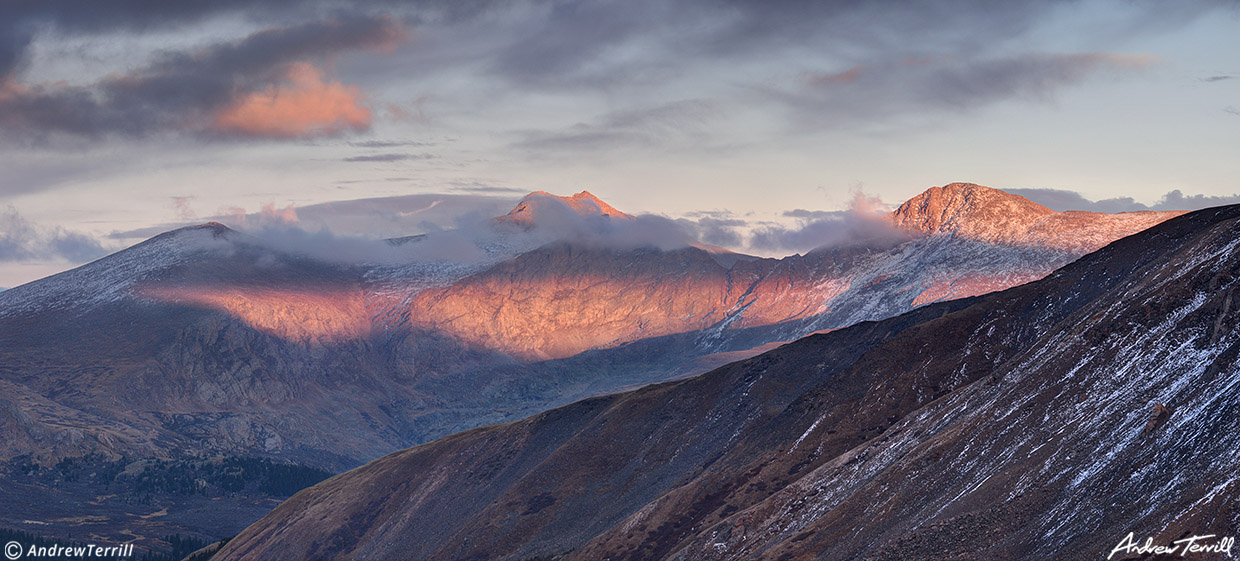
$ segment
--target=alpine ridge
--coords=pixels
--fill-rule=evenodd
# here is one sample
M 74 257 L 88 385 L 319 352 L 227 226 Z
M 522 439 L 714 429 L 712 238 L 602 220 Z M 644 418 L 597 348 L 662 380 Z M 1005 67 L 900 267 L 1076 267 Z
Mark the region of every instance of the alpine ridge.
M 612 560 L 1103 559 L 1131 532 L 1164 545 L 1188 535 L 1234 536 L 1239 530 L 1236 445 L 1240 445 L 1240 331 L 1240 313 L 1229 303 L 1240 279 L 1240 205 L 1193 212 L 1107 245 L 1040 280 L 989 295 L 925 306 L 899 316 L 816 335 L 694 378 L 576 402 L 514 423 L 478 428 L 390 455 L 300 492 L 224 546 L 216 561 L 284 556 L 345 559 Z
M 1132 233 L 1175 212 L 1120 219 L 1088 213 L 1042 213 L 1034 228 L 1060 214 L 1089 223 L 1107 223 L 1088 243 L 1062 244 L 1070 230 L 1055 230 L 1057 236 L 1021 237 L 1019 221 L 984 227 L 971 224 L 1022 200 L 985 187 L 956 185 L 941 189 L 975 194 L 912 206 L 892 214 L 894 224 L 909 224 L 915 235 L 893 236 L 868 245 L 826 248 L 778 259 L 728 254 L 691 244 L 668 248 L 577 243 L 573 238 L 543 242 L 545 231 L 565 223 L 600 238 L 639 221 L 584 192 L 570 197 L 531 193 L 481 241 L 479 259 L 462 262 L 426 259 L 376 265 L 330 262 L 271 246 L 258 238 L 215 223 L 173 231 L 62 274 L 0 292 L 0 421 L 9 436 L 0 445 L 8 479 L 31 470 L 52 474 L 61 462 L 200 462 L 253 457 L 336 472 L 394 451 L 486 424 L 512 421 L 591 396 L 693 375 L 804 335 L 894 316 L 930 304 L 984 294 L 1041 278 L 1107 238 Z M 75 531 L 74 515 L 106 490 L 106 483 L 62 501 L 52 479 L 0 489 L 0 496 L 61 510 L 47 518 L 63 520 L 47 530 Z M 143 521 L 148 536 L 201 527 L 190 508 Z M 415 253 L 429 236 L 392 247 Z M 989 238 L 964 234 L 972 228 L 1005 233 Z M 950 216 L 931 228 L 919 215 Z M 212 524 L 210 536 L 228 533 Z

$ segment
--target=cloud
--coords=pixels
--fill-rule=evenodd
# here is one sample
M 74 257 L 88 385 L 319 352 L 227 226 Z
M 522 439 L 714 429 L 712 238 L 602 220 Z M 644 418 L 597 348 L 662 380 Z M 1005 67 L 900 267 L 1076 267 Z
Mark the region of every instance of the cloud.
M 1240 203 L 1240 195 L 1220 196 L 1210 196 L 1201 194 L 1185 195 L 1179 190 L 1172 190 L 1165 194 L 1150 209 L 1155 210 L 1192 210 Z
M 294 209 L 294 205 L 290 204 L 285 208 L 277 209 L 274 203 L 267 203 L 261 206 L 260 215 L 265 223 L 270 224 L 297 224 L 299 220 L 296 210 Z
M 108 251 L 94 237 L 66 230 L 60 227 L 45 227 L 32 223 L 20 215 L 12 205 L 0 209 L 0 262 L 63 260 L 73 263 L 82 263 L 105 255 Z
M 1236 75 L 1214 75 L 1212 76 L 1204 77 L 1199 79 L 1200 81 L 1205 82 L 1217 82 L 1235 79 L 1239 77 Z
M 451 193 L 430 193 L 334 201 L 297 207 L 279 207 L 273 203 L 266 203 L 254 212 L 238 206 L 221 208 L 214 215 L 195 218 L 199 221 L 216 221 L 242 229 L 260 229 L 267 226 L 294 223 L 301 229 L 312 232 L 324 229 L 340 235 L 364 238 L 398 238 L 432 231 L 452 229 L 463 223 L 486 220 L 506 213 L 517 204 L 519 197 L 504 196 Z M 111 233 L 108 238 L 129 241 L 147 238 L 172 229 L 193 224 L 185 221 Z
M 707 244 L 719 246 L 731 249 L 737 249 L 742 247 L 744 243 L 744 235 L 742 230 L 750 224 L 745 220 L 733 218 L 719 218 L 704 216 L 693 220 L 685 218 L 676 221 L 688 231 L 689 235 Z
M 768 70 L 811 77 L 763 86 L 765 101 L 783 101 L 795 121 L 809 124 L 876 119 L 929 107 L 964 110 L 1009 96 L 1038 99 L 1125 62 L 1105 53 L 987 55 L 1040 23 L 1061 15 L 1059 0 L 1013 3 L 973 0 L 903 0 L 879 5 L 849 0 L 763 2 L 752 0 L 662 2 L 657 0 L 585 2 L 538 0 L 520 2 L 428 0 L 357 3 L 344 0 L 222 0 L 203 2 L 45 0 L 7 3 L 0 21 L 0 86 L 9 98 L 0 101 L 0 130 L 28 142 L 46 141 L 51 134 L 93 139 L 109 135 L 143 137 L 162 132 L 223 133 L 222 137 L 296 138 L 356 133 L 383 119 L 426 121 L 420 110 L 427 94 L 396 106 L 391 99 L 364 100 L 365 84 L 413 74 L 433 88 L 436 72 L 465 72 L 478 92 L 498 91 L 492 80 L 504 81 L 505 102 L 535 91 L 606 93 L 619 110 L 562 130 L 526 131 L 519 143 L 538 149 L 643 145 L 653 139 L 663 146 L 709 138 L 705 119 L 679 108 L 678 122 L 626 123 L 625 119 L 661 106 L 667 92 L 722 99 L 765 79 Z M 34 42 L 86 37 L 108 40 L 107 33 L 140 35 L 151 32 L 225 30 L 235 21 L 268 26 L 254 34 L 198 49 L 153 54 L 150 64 L 138 64 L 90 85 L 20 82 Z M 291 65 L 308 64 L 322 73 L 337 73 L 326 61 L 355 50 L 385 51 L 401 43 L 413 23 L 429 31 L 409 58 L 385 62 L 386 76 L 367 65 L 340 82 L 326 77 L 297 86 Z M 1170 10 L 1155 2 L 1133 2 L 1113 10 L 1126 25 L 1176 25 L 1216 7 L 1217 2 L 1187 1 Z M 852 93 L 823 93 L 832 86 L 851 88 Z M 911 60 L 934 60 L 928 65 L 899 64 Z M 786 68 L 792 62 L 824 68 Z M 242 115 L 262 115 L 250 126 Z M 686 92 L 686 83 L 703 84 Z M 478 97 L 461 102 L 477 106 Z
M 677 249 L 693 245 L 697 240 L 680 222 L 664 217 L 650 214 L 635 216 L 610 216 L 599 213 L 599 209 L 589 200 L 575 206 L 562 199 L 542 192 L 529 195 L 522 200 L 523 204 L 529 202 L 526 219 L 517 221 L 486 221 L 487 227 L 504 239 L 506 244 L 531 248 L 555 242 L 570 242 L 576 246 L 600 249 L 623 250 L 650 248 L 661 250 Z
M 795 252 L 802 253 L 816 249 L 859 246 L 883 248 L 908 240 L 908 234 L 894 227 L 887 216 L 889 209 L 879 198 L 869 196 L 857 189 L 847 211 L 813 211 L 798 209 L 784 212 L 785 216 L 797 219 L 798 224 L 794 227 L 775 225 L 761 227 L 754 230 L 748 242 L 749 247 L 759 252 Z
M 1240 203 L 1240 195 L 1223 196 L 1185 195 L 1178 189 L 1167 192 L 1152 205 L 1143 204 L 1130 197 L 1119 197 L 1094 201 L 1087 198 L 1075 191 L 1059 189 L 1005 189 L 1009 193 L 1018 195 L 1056 211 L 1076 210 L 1111 213 L 1153 210 L 1196 210 L 1204 208 Z
M 580 247 L 614 250 L 632 250 L 642 248 L 665 250 L 687 247 L 696 241 L 683 225 L 664 217 L 649 215 L 627 218 L 615 218 L 599 215 L 584 215 L 560 199 L 548 196 L 546 203 L 539 206 L 533 223 L 517 223 L 494 219 L 497 214 L 484 204 L 468 210 L 440 209 L 467 201 L 477 203 L 494 198 L 462 195 L 426 195 L 337 202 L 294 209 L 291 205 L 282 209 L 268 203 L 257 213 L 245 213 L 240 207 L 232 210 L 219 221 L 253 236 L 265 246 L 275 250 L 340 264 L 406 265 L 419 262 L 477 263 L 513 255 L 551 243 L 568 242 Z M 419 225 L 420 235 L 396 244 L 375 236 L 376 227 L 384 218 Z M 348 214 L 364 221 L 361 234 L 340 231 L 349 226 Z M 400 238 L 419 232 L 406 230 Z M 386 214 L 373 214 L 374 209 L 382 209 Z M 451 216 L 450 224 L 444 224 L 444 216 Z
M 524 190 L 516 188 L 495 186 L 477 182 L 467 182 L 455 181 L 455 186 L 451 188 L 452 191 L 459 192 L 481 194 L 501 194 L 512 195 L 528 193 L 528 190 Z
M 716 104 L 708 100 L 690 99 L 636 109 L 614 111 L 603 115 L 594 123 L 580 123 L 557 130 L 541 130 L 525 131 L 515 146 L 533 151 L 556 150 L 585 151 L 641 147 L 646 148 L 655 148 L 694 139 L 703 139 L 708 123 L 719 112 Z
M 223 136 L 283 138 L 330 135 L 368 130 L 371 122 L 370 110 L 362 106 L 359 89 L 323 79 L 322 72 L 312 62 L 327 62 L 347 51 L 389 49 L 406 36 L 402 22 L 390 16 L 344 16 L 334 19 L 263 29 L 238 40 L 220 42 L 200 50 L 160 52 L 145 66 L 83 86 L 59 84 L 22 84 L 12 74 L 0 76 L 0 128 L 30 140 L 43 141 L 58 135 L 97 138 L 113 135 L 139 137 L 166 131 Z
M 358 104 L 361 97 L 360 89 L 335 82 L 323 83 L 321 71 L 308 64 L 299 62 L 288 69 L 287 84 L 273 85 L 261 92 L 253 92 L 239 99 L 216 113 L 212 127 L 216 131 L 243 136 L 263 138 L 298 138 L 318 136 L 331 136 L 350 131 L 358 132 L 368 130 L 372 123 L 370 110 Z
M 417 147 L 428 147 L 438 145 L 434 142 L 397 140 L 372 140 L 368 141 L 353 141 L 345 143 L 351 147 L 368 148 L 388 148 L 412 146 Z
M 342 161 L 347 162 L 391 162 L 411 160 L 424 160 L 433 159 L 437 156 L 430 154 L 387 153 L 381 154 L 357 156 L 343 158 Z
M 747 230 L 752 226 L 749 221 L 738 217 L 732 212 L 728 210 L 705 210 L 686 213 L 682 218 L 676 219 L 677 224 L 681 226 L 689 236 L 707 244 L 714 245 L 736 250 L 743 248 Z
M 189 205 L 197 197 L 193 196 L 173 196 L 171 198 L 176 217 L 181 220 L 192 220 L 196 218 L 196 214 Z
M 1050 100 L 1060 90 L 1097 76 L 1119 74 L 1143 69 L 1155 63 L 1157 58 L 1147 55 L 1088 52 L 1067 54 L 1029 53 L 999 57 L 955 56 L 910 58 L 906 57 L 876 61 L 847 69 L 808 74 L 802 77 L 799 85 L 789 88 L 774 87 L 760 90 L 794 110 L 794 116 L 812 127 L 827 124 L 852 124 L 883 121 L 901 115 L 923 115 L 928 110 L 962 112 L 1009 99 Z

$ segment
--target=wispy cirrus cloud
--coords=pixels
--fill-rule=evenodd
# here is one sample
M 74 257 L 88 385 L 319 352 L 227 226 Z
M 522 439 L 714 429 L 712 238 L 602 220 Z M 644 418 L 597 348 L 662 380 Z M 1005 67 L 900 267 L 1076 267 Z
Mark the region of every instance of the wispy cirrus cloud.
M 354 156 L 343 158 L 342 161 L 349 162 L 393 162 L 413 160 L 427 160 L 436 158 L 435 154 L 423 153 L 418 154 L 406 153 L 385 153 L 378 154 Z

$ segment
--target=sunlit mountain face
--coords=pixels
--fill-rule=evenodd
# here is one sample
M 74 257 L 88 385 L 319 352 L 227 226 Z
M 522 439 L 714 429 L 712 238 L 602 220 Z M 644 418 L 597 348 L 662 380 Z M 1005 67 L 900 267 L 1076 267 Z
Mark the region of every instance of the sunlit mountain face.
M 916 196 L 887 216 L 870 218 L 877 228 L 889 227 L 886 238 L 864 239 L 851 247 L 829 248 L 782 260 L 753 258 L 688 242 L 671 251 L 607 246 L 628 232 L 609 230 L 614 220 L 626 223 L 636 220 L 585 192 L 567 198 L 535 192 L 495 222 L 527 230 L 547 229 L 554 236 L 543 246 L 426 290 L 418 278 L 405 287 L 375 287 L 370 270 L 324 267 L 312 275 L 260 255 L 251 263 L 220 263 L 233 270 L 193 277 L 170 268 L 160 278 L 137 283 L 132 293 L 140 299 L 219 310 L 260 331 L 289 340 L 326 343 L 366 339 L 375 331 L 415 325 L 527 360 L 558 358 L 647 338 L 705 329 L 726 322 L 726 328 L 757 327 L 816 317 L 845 303 L 836 299 L 863 286 L 891 282 L 903 253 L 892 250 L 910 241 L 931 238 L 988 244 L 1007 251 L 1043 252 L 1042 260 L 1014 261 L 988 270 L 972 270 L 964 257 L 961 269 L 932 270 L 895 291 L 915 306 L 942 300 L 982 294 L 1040 277 L 1066 256 L 1079 255 L 1174 216 L 1176 212 L 1141 212 L 1117 214 L 1054 211 L 997 190 L 966 184 L 953 184 Z M 242 237 L 222 229 L 221 237 Z
M 752 257 L 700 243 L 652 217 L 627 215 L 585 192 L 568 197 L 532 192 L 511 211 L 469 231 L 447 231 L 334 251 L 314 251 L 214 224 L 178 229 L 73 270 L 0 293 L 0 382 L 3 386 L 4 459 L 23 475 L 24 487 L 5 487 L 6 499 L 53 509 L 61 519 L 112 483 L 84 478 L 69 503 L 48 502 L 57 477 L 74 477 L 64 465 L 97 465 L 94 473 L 123 473 L 133 461 L 151 459 L 162 477 L 208 478 L 199 462 L 253 458 L 336 472 L 396 450 L 484 424 L 515 420 L 580 398 L 701 373 L 810 334 L 886 318 L 932 304 L 981 295 L 1038 279 L 1092 250 L 1180 213 L 1059 213 L 995 189 L 968 184 L 933 188 L 889 213 L 862 214 L 838 243 L 779 259 Z M 262 515 L 262 499 L 233 498 L 204 511 L 176 493 L 163 495 L 177 515 L 148 519 L 150 536 L 192 530 L 223 537 Z M 234 519 L 224 515 L 226 503 L 251 514 Z M 51 530 L 72 531 L 76 523 L 63 521 Z

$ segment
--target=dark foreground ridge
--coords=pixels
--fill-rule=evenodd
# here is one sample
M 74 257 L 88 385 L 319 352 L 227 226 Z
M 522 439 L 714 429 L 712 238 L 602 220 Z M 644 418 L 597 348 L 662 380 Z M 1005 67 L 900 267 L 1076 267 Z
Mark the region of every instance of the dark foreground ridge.
M 519 421 L 471 430 L 381 458 L 301 492 L 233 539 L 214 559 L 527 559 L 549 556 L 583 560 L 720 559 L 1103 559 L 1131 532 L 1162 545 L 1193 535 L 1233 536 L 1240 532 L 1237 510 L 1240 436 L 1240 339 L 1234 291 L 1240 274 L 1240 205 L 1198 211 L 1113 243 L 1036 282 L 982 297 L 928 306 L 895 318 L 813 336 L 691 379 L 583 401 Z

